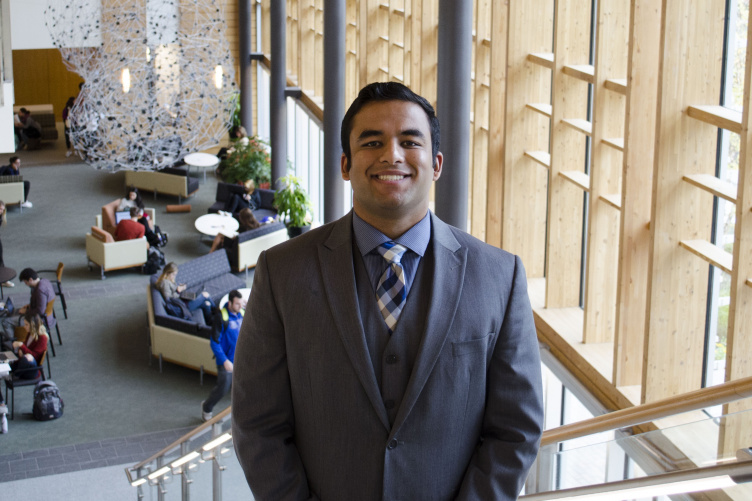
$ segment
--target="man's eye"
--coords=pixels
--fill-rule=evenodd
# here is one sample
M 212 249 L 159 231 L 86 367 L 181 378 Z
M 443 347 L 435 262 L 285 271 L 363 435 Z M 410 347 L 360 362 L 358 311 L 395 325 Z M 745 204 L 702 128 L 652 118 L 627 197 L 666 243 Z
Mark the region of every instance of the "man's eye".
M 364 147 L 375 147 L 379 145 L 380 143 L 377 141 L 372 141 L 365 143 L 361 146 Z
M 408 141 L 410 140 L 402 142 L 404 143 L 402 144 L 407 147 L 419 147 L 420 145 L 420 144 L 414 141 Z

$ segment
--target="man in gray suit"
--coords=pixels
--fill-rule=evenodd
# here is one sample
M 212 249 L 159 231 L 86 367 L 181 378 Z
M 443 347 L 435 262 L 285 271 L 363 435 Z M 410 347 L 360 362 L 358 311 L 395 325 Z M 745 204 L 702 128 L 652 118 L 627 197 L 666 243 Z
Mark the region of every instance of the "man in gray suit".
M 511 500 L 517 497 L 538 449 L 543 416 L 540 361 L 524 269 L 519 259 L 442 222 L 428 210 L 430 185 L 441 175 L 443 157 L 439 150 L 439 124 L 431 104 L 399 83 L 375 83 L 364 87 L 346 114 L 342 126 L 342 176 L 353 188 L 353 211 L 341 219 L 276 246 L 259 257 L 247 314 L 237 344 L 233 394 L 233 436 L 237 454 L 256 500 Z

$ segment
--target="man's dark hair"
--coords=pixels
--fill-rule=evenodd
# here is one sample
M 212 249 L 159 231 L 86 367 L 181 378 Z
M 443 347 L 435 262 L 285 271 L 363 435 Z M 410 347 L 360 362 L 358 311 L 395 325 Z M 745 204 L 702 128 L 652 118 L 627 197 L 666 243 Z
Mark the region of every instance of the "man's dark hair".
M 425 98 L 416 94 L 406 86 L 397 82 L 375 82 L 364 87 L 350 106 L 343 119 L 341 129 L 341 140 L 342 148 L 347 160 L 348 170 L 351 166 L 351 151 L 349 142 L 355 116 L 364 106 L 373 102 L 394 101 L 404 101 L 418 104 L 426 113 L 430 126 L 432 151 L 434 162 L 439 151 L 440 139 L 440 126 L 433 107 Z
M 19 275 L 19 279 L 23 282 L 30 280 L 35 280 L 39 277 L 37 273 L 34 269 L 30 268 L 26 268 L 21 271 Z
M 130 217 L 133 218 L 139 216 L 140 209 L 137 207 L 131 207 L 130 210 Z
M 231 290 L 228 296 L 228 303 L 230 303 L 236 298 L 242 298 L 242 297 L 241 293 L 237 290 Z
M 20 113 L 25 114 L 30 114 L 29 109 L 28 111 L 25 107 L 21 107 L 19 110 Z
M 9 162 L 11 165 L 15 163 L 20 158 L 17 156 L 12 156 L 14 157 L 10 157 Z

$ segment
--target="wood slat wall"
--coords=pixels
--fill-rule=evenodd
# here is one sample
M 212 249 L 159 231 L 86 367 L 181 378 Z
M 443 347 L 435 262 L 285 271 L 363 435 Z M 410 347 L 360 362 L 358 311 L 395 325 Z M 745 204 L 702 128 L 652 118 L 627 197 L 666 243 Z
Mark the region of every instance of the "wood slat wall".
M 77 96 L 79 92 L 79 85 L 83 80 L 79 75 L 68 70 L 63 63 L 59 49 L 12 50 L 13 64 L 13 76 L 15 96 L 15 104 L 20 105 L 43 104 L 53 104 L 56 121 L 62 121 L 62 113 L 68 98 Z
M 528 276 L 545 282 L 545 298 L 535 312 L 541 339 L 556 348 L 556 355 L 613 409 L 697 389 L 701 385 L 708 285 L 708 256 L 699 257 L 691 241 L 709 241 L 715 192 L 703 186 L 715 172 L 718 125 L 741 131 L 742 143 L 738 192 L 717 182 L 725 198 L 736 202 L 736 234 L 731 259 L 732 278 L 727 351 L 727 380 L 752 375 L 752 199 L 749 165 L 752 158 L 749 113 L 752 104 L 749 50 L 743 116 L 719 109 L 725 3 L 714 0 L 597 0 L 596 21 L 591 20 L 591 0 L 474 0 L 475 30 L 473 53 L 471 139 L 470 232 L 523 257 Z M 401 80 L 435 104 L 439 0 L 347 0 L 346 104 L 368 81 Z M 305 62 L 314 68 L 302 67 L 300 46 L 288 67 L 291 80 L 300 82 L 306 93 L 320 93 L 315 83 L 323 63 L 318 53 Z M 739 430 L 726 430 L 721 448 L 752 438 Z M 264 52 L 268 53 L 268 0 L 262 0 Z M 320 0 L 288 0 L 288 6 L 314 5 L 316 14 Z M 289 20 L 288 26 L 303 31 L 303 23 Z M 288 46 L 303 35 L 288 33 Z

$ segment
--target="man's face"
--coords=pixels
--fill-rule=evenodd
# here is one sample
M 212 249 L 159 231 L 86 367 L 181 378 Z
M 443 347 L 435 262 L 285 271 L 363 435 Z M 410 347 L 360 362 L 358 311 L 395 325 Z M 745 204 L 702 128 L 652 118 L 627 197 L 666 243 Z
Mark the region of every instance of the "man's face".
M 410 102 L 394 100 L 367 104 L 355 115 L 350 136 L 351 166 L 343 154 L 341 162 L 342 179 L 351 181 L 353 192 L 353 205 L 358 215 L 368 222 L 410 220 L 416 224 L 427 212 L 431 184 L 440 177 L 443 157 L 438 153 L 434 166 L 432 155 L 430 124 L 427 115 L 419 105 Z
M 229 312 L 236 314 L 241 311 L 242 305 L 242 298 L 237 298 L 237 297 L 232 300 L 233 301 L 228 301 L 227 306 Z
M 36 281 L 32 279 L 27 279 L 29 280 L 23 280 L 23 283 L 27 286 L 31 288 L 32 288 L 36 285 Z
M 17 170 L 19 169 L 21 164 L 21 160 L 19 159 L 16 160 L 16 161 L 12 163 L 12 166 Z

